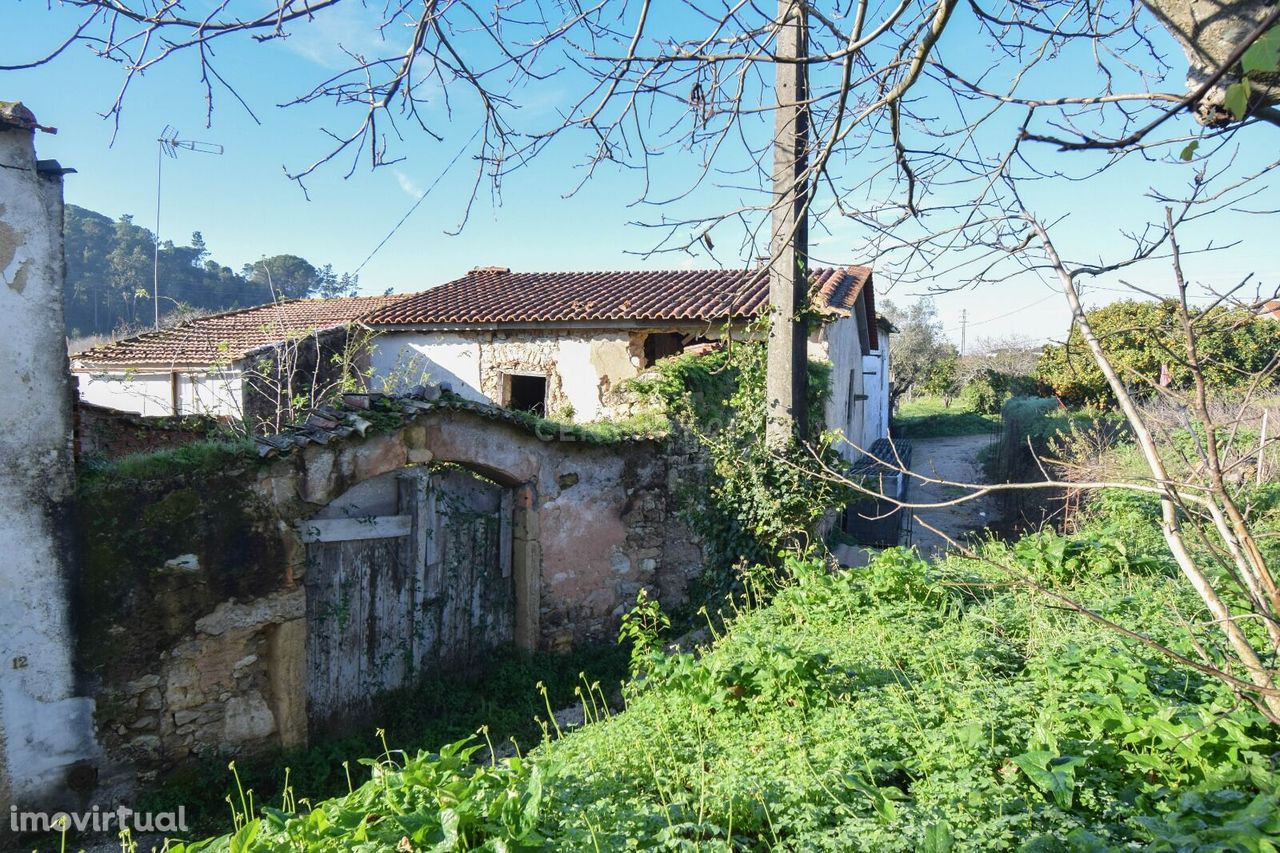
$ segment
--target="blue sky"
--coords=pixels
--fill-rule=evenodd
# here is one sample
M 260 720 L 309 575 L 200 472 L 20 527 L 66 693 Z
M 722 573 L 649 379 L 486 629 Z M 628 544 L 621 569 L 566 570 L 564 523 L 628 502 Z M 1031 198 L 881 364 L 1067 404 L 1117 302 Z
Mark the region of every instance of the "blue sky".
M 360 273 L 363 291 L 422 290 L 484 264 L 520 269 L 624 268 L 713 265 L 709 258 L 639 257 L 656 242 L 655 232 L 629 223 L 658 213 L 630 205 L 643 190 L 640 175 L 614 167 L 601 170 L 572 197 L 565 196 L 580 180 L 581 152 L 569 141 L 504 179 L 499 205 L 484 186 L 462 234 L 449 233 L 460 223 L 475 167 L 465 159 L 447 171 L 446 164 L 471 137 L 475 126 L 465 108 L 450 120 L 441 108 L 429 114 L 443 141 L 409 133 L 405 162 L 370 171 L 367 154 L 346 179 L 348 161 L 332 164 L 308 181 L 310 200 L 284 175 L 322 154 L 325 139 L 317 128 L 344 129 L 348 119 L 326 103 L 283 109 L 274 105 L 296 96 L 342 62 L 337 45 L 375 52 L 381 45 L 364 8 L 354 3 L 303 28 L 282 44 L 225 43 L 218 50 L 219 67 L 246 96 L 262 124 L 257 124 L 224 92 L 216 92 L 212 126 L 206 128 L 204 94 L 193 58 L 179 55 L 134 83 L 118 129 L 102 118 L 122 80 L 119 68 L 78 45 L 53 64 L 23 72 L 0 72 L 0 99 L 20 99 L 58 133 L 37 138 L 39 152 L 79 171 L 67 181 L 66 200 L 114 216 L 131 212 L 144 227 L 154 228 L 158 134 L 166 126 L 225 147 L 222 157 L 185 152 L 164 163 L 161 237 L 184 242 L 199 228 L 216 259 L 234 267 L 268 254 L 293 253 L 344 272 L 355 269 L 428 187 L 439 182 L 416 212 Z M 1160 205 L 1143 197 L 1152 184 L 1171 190 L 1190 179 L 1190 166 L 1132 161 L 1097 181 L 1045 184 L 1030 193 L 1045 217 L 1067 217 L 1056 232 L 1065 251 L 1078 260 L 1112 252 L 1123 244 L 1121 230 L 1160 216 Z M 968 312 L 971 342 L 985 336 L 1063 337 L 1069 318 L 1062 298 L 1035 276 L 1025 275 L 1001 284 L 935 297 L 949 334 L 958 335 L 961 310 Z M 1188 261 L 1193 278 L 1219 287 L 1256 271 L 1272 289 L 1276 280 L 1265 259 L 1269 217 L 1238 214 L 1226 224 L 1184 235 L 1184 244 L 1198 247 L 1222 232 L 1244 241 L 1241 247 Z M 9 0 L 0 34 L 0 64 L 28 58 L 69 30 L 79 13 L 38 0 Z M 978 67 L 992 60 L 962 8 L 939 49 Z M 566 104 L 577 80 L 564 75 L 522 90 L 523 114 L 532 118 Z M 845 223 L 834 223 L 829 236 L 815 229 L 815 253 L 823 260 L 867 261 L 844 252 L 853 235 Z M 709 189 L 692 197 L 679 212 L 734 208 L 750 199 L 748 192 Z M 656 179 L 677 187 L 697 168 L 696 155 L 672 152 L 660 159 Z M 1067 57 L 1030 84 L 1040 95 L 1068 84 L 1073 60 Z M 1133 272 L 1146 286 L 1168 286 L 1166 263 Z M 1177 90 L 1186 66 L 1179 51 L 1167 44 L 1171 90 Z M 894 301 L 911 301 L 924 287 L 881 281 Z M 1117 280 L 1094 286 L 1089 301 L 1102 303 L 1121 296 Z M 734 235 L 725 235 L 716 254 L 724 263 L 737 263 Z M 855 162 L 839 166 L 851 177 L 880 163 Z M 1266 153 L 1247 148 L 1240 162 L 1260 162 Z M 1277 208 L 1269 189 L 1252 207 Z M 1275 150 L 1273 130 L 1264 128 L 1261 148 Z

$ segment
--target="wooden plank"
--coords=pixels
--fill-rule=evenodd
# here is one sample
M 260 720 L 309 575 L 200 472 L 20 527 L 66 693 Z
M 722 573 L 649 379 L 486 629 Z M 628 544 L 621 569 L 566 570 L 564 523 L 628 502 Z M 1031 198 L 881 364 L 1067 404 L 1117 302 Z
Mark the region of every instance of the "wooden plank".
M 381 539 L 409 536 L 413 533 L 412 515 L 397 515 L 395 516 L 374 516 L 363 518 L 312 519 L 298 524 L 298 531 L 303 543 L 317 543 L 342 542 Z
M 498 561 L 501 568 L 501 578 L 510 578 L 512 574 L 513 558 L 513 495 L 510 489 L 504 489 L 500 497 L 499 518 L 499 524 Z

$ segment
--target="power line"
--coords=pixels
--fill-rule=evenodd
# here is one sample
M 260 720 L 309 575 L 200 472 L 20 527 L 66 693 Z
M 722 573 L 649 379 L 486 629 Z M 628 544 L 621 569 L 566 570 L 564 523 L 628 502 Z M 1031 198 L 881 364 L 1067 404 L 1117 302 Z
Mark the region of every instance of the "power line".
M 967 321 L 967 309 L 961 313 L 964 319 L 961 325 L 944 328 L 944 331 L 964 330 L 966 326 L 971 327 L 982 325 L 1013 316 L 1035 307 L 1056 297 L 1057 293 L 1050 294 L 1034 302 L 999 315 L 972 322 Z
M 446 166 L 444 170 L 438 175 L 385 237 L 375 247 L 354 271 L 351 275 L 357 275 L 381 249 L 393 237 L 452 168 L 474 141 L 482 129 L 478 128 L 468 141 L 462 146 Z

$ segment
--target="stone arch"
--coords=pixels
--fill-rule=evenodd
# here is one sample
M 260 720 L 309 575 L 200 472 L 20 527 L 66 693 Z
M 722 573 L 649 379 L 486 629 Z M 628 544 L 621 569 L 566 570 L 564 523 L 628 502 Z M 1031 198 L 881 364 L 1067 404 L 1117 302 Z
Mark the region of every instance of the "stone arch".
M 442 462 L 457 465 L 501 486 L 505 495 L 502 508 L 507 532 L 501 546 L 509 555 L 514 601 L 513 642 L 520 648 L 534 652 L 541 640 L 542 555 L 539 490 L 549 476 L 553 485 L 557 457 L 564 454 L 554 441 L 547 441 L 506 422 L 467 412 L 425 412 L 394 431 L 349 441 L 340 446 L 311 445 L 300 454 L 298 493 L 305 505 L 294 515 L 308 520 L 334 516 L 330 509 L 389 477 L 400 477 Z M 392 514 L 385 494 L 374 511 Z M 306 521 L 298 523 L 305 535 Z
M 512 567 L 516 600 L 515 644 L 531 652 L 539 647 L 542 561 L 540 544 L 539 493 L 546 490 L 546 479 L 552 483 L 556 442 L 529 433 L 507 422 L 464 411 L 449 411 L 424 413 L 394 431 L 351 442 L 337 449 L 322 445 L 309 446 L 303 451 L 298 492 L 309 508 L 298 514 L 309 517 L 337 498 L 371 479 L 411 467 L 440 463 L 457 464 L 503 486 L 510 491 Z

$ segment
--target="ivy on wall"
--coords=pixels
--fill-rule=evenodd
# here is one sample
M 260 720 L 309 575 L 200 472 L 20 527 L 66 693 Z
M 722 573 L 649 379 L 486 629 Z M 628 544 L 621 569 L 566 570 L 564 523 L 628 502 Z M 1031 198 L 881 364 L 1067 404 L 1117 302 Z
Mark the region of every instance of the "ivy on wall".
M 798 443 L 777 454 L 765 446 L 766 395 L 765 391 L 766 349 L 762 341 L 736 342 L 711 353 L 679 355 L 659 362 L 655 369 L 628 383 L 631 391 L 664 407 L 673 425 L 672 442 L 692 455 L 694 463 L 685 470 L 677 495 L 684 519 L 703 540 L 706 561 L 705 592 L 714 593 L 731 589 L 736 581 L 735 567 L 742 565 L 777 565 L 784 554 L 808 552 L 814 544 L 812 534 L 825 513 L 848 500 L 845 489 L 818 476 L 819 466 L 814 454 L 838 468 L 840 460 L 834 449 L 834 434 L 824 431 L 824 408 L 830 393 L 830 365 L 824 362 L 809 362 L 809 432 L 803 444 Z

